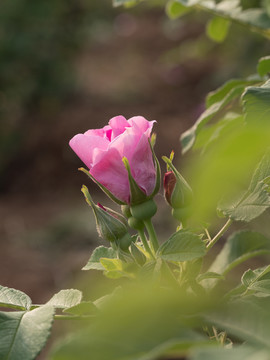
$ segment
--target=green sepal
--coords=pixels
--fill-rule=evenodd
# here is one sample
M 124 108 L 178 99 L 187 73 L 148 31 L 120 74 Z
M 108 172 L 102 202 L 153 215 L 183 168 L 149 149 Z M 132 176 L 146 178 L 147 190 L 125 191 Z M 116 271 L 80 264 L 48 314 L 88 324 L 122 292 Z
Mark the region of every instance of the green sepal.
M 91 175 L 89 171 L 82 167 L 77 170 L 84 172 L 92 181 L 94 181 L 100 188 L 109 198 L 115 202 L 120 205 L 125 205 L 125 202 L 122 201 L 117 198 L 103 185 L 99 182 Z
M 152 193 L 149 197 L 150 198 L 154 197 L 159 191 L 160 187 L 161 179 L 161 173 L 160 164 L 157 158 L 153 148 L 156 140 L 156 137 L 154 133 L 151 138 L 151 140 L 149 140 L 150 147 L 152 152 L 154 163 L 156 171 L 156 183 L 154 189 Z
M 126 225 L 118 219 L 105 210 L 104 210 L 95 204 L 92 199 L 86 186 L 83 185 L 81 190 L 85 197 L 86 201 L 91 207 L 94 213 L 96 221 L 97 230 L 100 236 L 106 240 L 111 242 L 116 241 L 121 239 L 128 233 Z
M 128 173 L 129 184 L 130 190 L 130 204 L 135 205 L 133 204 L 138 204 L 144 202 L 147 198 L 147 196 L 142 190 L 136 182 L 131 173 L 131 171 L 129 163 L 127 158 L 125 157 L 124 156 L 122 160 Z

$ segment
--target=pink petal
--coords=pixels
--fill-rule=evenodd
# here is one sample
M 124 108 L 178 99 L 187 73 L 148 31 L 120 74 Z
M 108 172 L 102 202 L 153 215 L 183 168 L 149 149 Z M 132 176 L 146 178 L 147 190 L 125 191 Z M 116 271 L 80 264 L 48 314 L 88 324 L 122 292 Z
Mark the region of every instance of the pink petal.
M 116 148 L 112 148 L 105 152 L 104 153 L 104 157 L 94 166 L 93 166 L 90 172 L 94 178 L 108 189 L 112 193 L 119 199 L 127 203 L 129 202 L 130 195 L 129 194 L 129 189 L 128 174 L 122 161 L 122 158 Z
M 153 126 L 156 121 L 149 121 L 144 118 L 145 117 L 140 116 L 136 116 L 129 119 L 128 122 L 133 130 L 133 132 L 140 133 L 144 133 L 146 132 L 148 136 L 150 136 L 152 129 Z
M 126 157 L 129 161 L 131 158 L 133 153 L 136 148 L 141 136 L 141 134 L 133 134 L 132 131 L 128 132 L 129 128 L 121 135 L 116 138 L 110 143 L 109 148 L 113 148 L 117 149 L 118 153 L 120 154 L 121 158 Z
M 129 161 L 131 169 L 132 174 L 138 185 L 144 189 L 147 195 L 150 195 L 153 191 L 155 186 L 156 180 L 156 171 L 154 166 L 152 152 L 148 140 L 148 136 L 142 135 L 139 141 L 131 159 Z
M 84 135 L 89 136 L 97 136 L 102 137 L 102 138 L 106 136 L 106 131 L 105 133 L 104 129 L 90 129 L 92 130 L 87 130 L 84 134 Z
M 105 138 L 110 141 L 111 140 L 111 136 L 112 130 L 110 126 L 108 125 L 107 125 L 100 129 L 91 129 L 85 132 L 84 135 L 89 136 L 98 136 L 102 138 Z
M 130 127 L 130 125 L 124 117 L 120 115 L 113 118 L 109 121 L 109 124 L 112 129 L 112 132 L 111 141 L 119 135 L 123 133 L 126 129 L 126 127 Z
M 77 134 L 70 140 L 69 144 L 72 149 L 82 161 L 90 170 L 93 164 L 93 157 L 95 149 L 97 148 L 100 150 L 106 150 L 109 144 L 109 142 L 107 139 L 96 136 L 90 136 L 82 134 Z

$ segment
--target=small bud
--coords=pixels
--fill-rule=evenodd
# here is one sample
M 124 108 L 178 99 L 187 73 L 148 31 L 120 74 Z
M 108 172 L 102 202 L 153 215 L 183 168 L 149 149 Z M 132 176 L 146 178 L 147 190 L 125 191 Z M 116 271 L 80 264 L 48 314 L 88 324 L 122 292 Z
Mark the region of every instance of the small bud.
M 166 172 L 164 176 L 164 180 L 163 184 L 164 188 L 164 195 L 167 201 L 171 206 L 171 198 L 176 182 L 176 177 L 172 171 L 168 171 L 170 172 Z
M 115 216 L 116 213 L 113 215 L 105 208 L 101 205 L 96 205 L 93 201 L 89 193 L 87 188 L 83 185 L 82 191 L 88 204 L 90 205 L 95 215 L 96 223 L 97 230 L 100 236 L 106 240 L 112 242 L 117 242 L 121 246 L 121 241 L 123 238 L 123 246 L 127 249 L 127 243 L 129 242 L 129 246 L 131 241 L 130 235 L 128 233 L 127 226 L 120 220 Z M 122 217 L 119 213 L 118 216 Z M 127 239 L 129 236 L 130 241 Z
M 170 159 L 164 157 L 163 159 L 167 162 L 168 166 L 171 170 L 166 173 L 164 177 L 164 194 L 167 201 L 171 206 L 172 208 L 176 209 L 185 207 L 189 206 L 192 202 L 193 198 L 193 193 L 191 188 L 187 182 L 183 177 L 177 170 L 172 163 Z

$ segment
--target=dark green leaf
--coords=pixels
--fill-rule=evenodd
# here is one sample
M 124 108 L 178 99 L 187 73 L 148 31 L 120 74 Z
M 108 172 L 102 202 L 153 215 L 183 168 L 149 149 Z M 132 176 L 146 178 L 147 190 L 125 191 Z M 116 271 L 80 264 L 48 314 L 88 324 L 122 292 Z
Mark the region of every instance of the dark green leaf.
M 51 328 L 53 322 L 54 310 L 52 306 L 46 305 L 31 311 L 23 312 L 0 312 L 0 359 L 11 360 L 34 360 L 45 344 L 50 334 Z
M 180 230 L 174 234 L 164 243 L 159 247 L 158 254 L 162 259 L 171 261 L 180 262 L 184 261 L 191 260 L 201 257 L 205 254 L 205 245 L 199 236 L 195 234 L 185 230 Z
M 29 296 L 24 293 L 21 291 L 15 289 L 2 286 L 0 286 L 0 308 L 1 306 L 5 307 L 4 306 L 21 309 L 22 310 L 29 310 L 31 306 L 32 302 Z
M 93 269 L 98 270 L 105 270 L 103 266 L 100 262 L 100 259 L 103 258 L 107 258 L 112 259 L 117 258 L 117 253 L 114 249 L 102 246 L 100 246 L 94 250 L 88 262 L 83 268 L 82 270 L 89 270 Z

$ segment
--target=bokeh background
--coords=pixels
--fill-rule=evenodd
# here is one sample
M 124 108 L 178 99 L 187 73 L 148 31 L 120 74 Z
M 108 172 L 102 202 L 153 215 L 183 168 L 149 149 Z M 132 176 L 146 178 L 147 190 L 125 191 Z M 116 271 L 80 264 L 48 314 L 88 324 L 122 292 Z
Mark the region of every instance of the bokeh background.
M 255 34 L 247 37 L 245 30 L 234 24 L 224 44 L 217 44 L 208 39 L 205 33 L 207 15 L 199 13 L 174 20 L 168 18 L 164 9 L 165 1 L 148 1 L 134 8 L 113 8 L 110 0 L 3 0 L 0 5 L 0 240 L 0 284 L 22 290 L 32 297 L 34 303 L 46 302 L 55 291 L 85 282 L 88 275 L 80 271 L 87 261 L 94 246 L 101 242 L 96 233 L 93 215 L 86 205 L 80 190 L 82 184 L 87 184 L 95 200 L 111 207 L 110 201 L 81 173 L 76 169 L 83 165 L 67 145 L 71 137 L 90 128 L 103 127 L 112 116 L 123 114 L 127 118 L 139 114 L 150 120 L 158 120 L 155 129 L 157 140 L 156 151 L 159 158 L 174 150 L 180 167 L 188 165 L 188 157 L 182 158 L 179 137 L 182 132 L 189 128 L 203 110 L 205 95 L 230 78 L 246 76 L 255 72 L 257 60 L 260 56 L 269 55 L 269 45 Z M 170 213 L 160 195 L 158 199 L 161 209 L 155 220 L 161 233 L 171 232 L 174 225 L 166 214 Z

